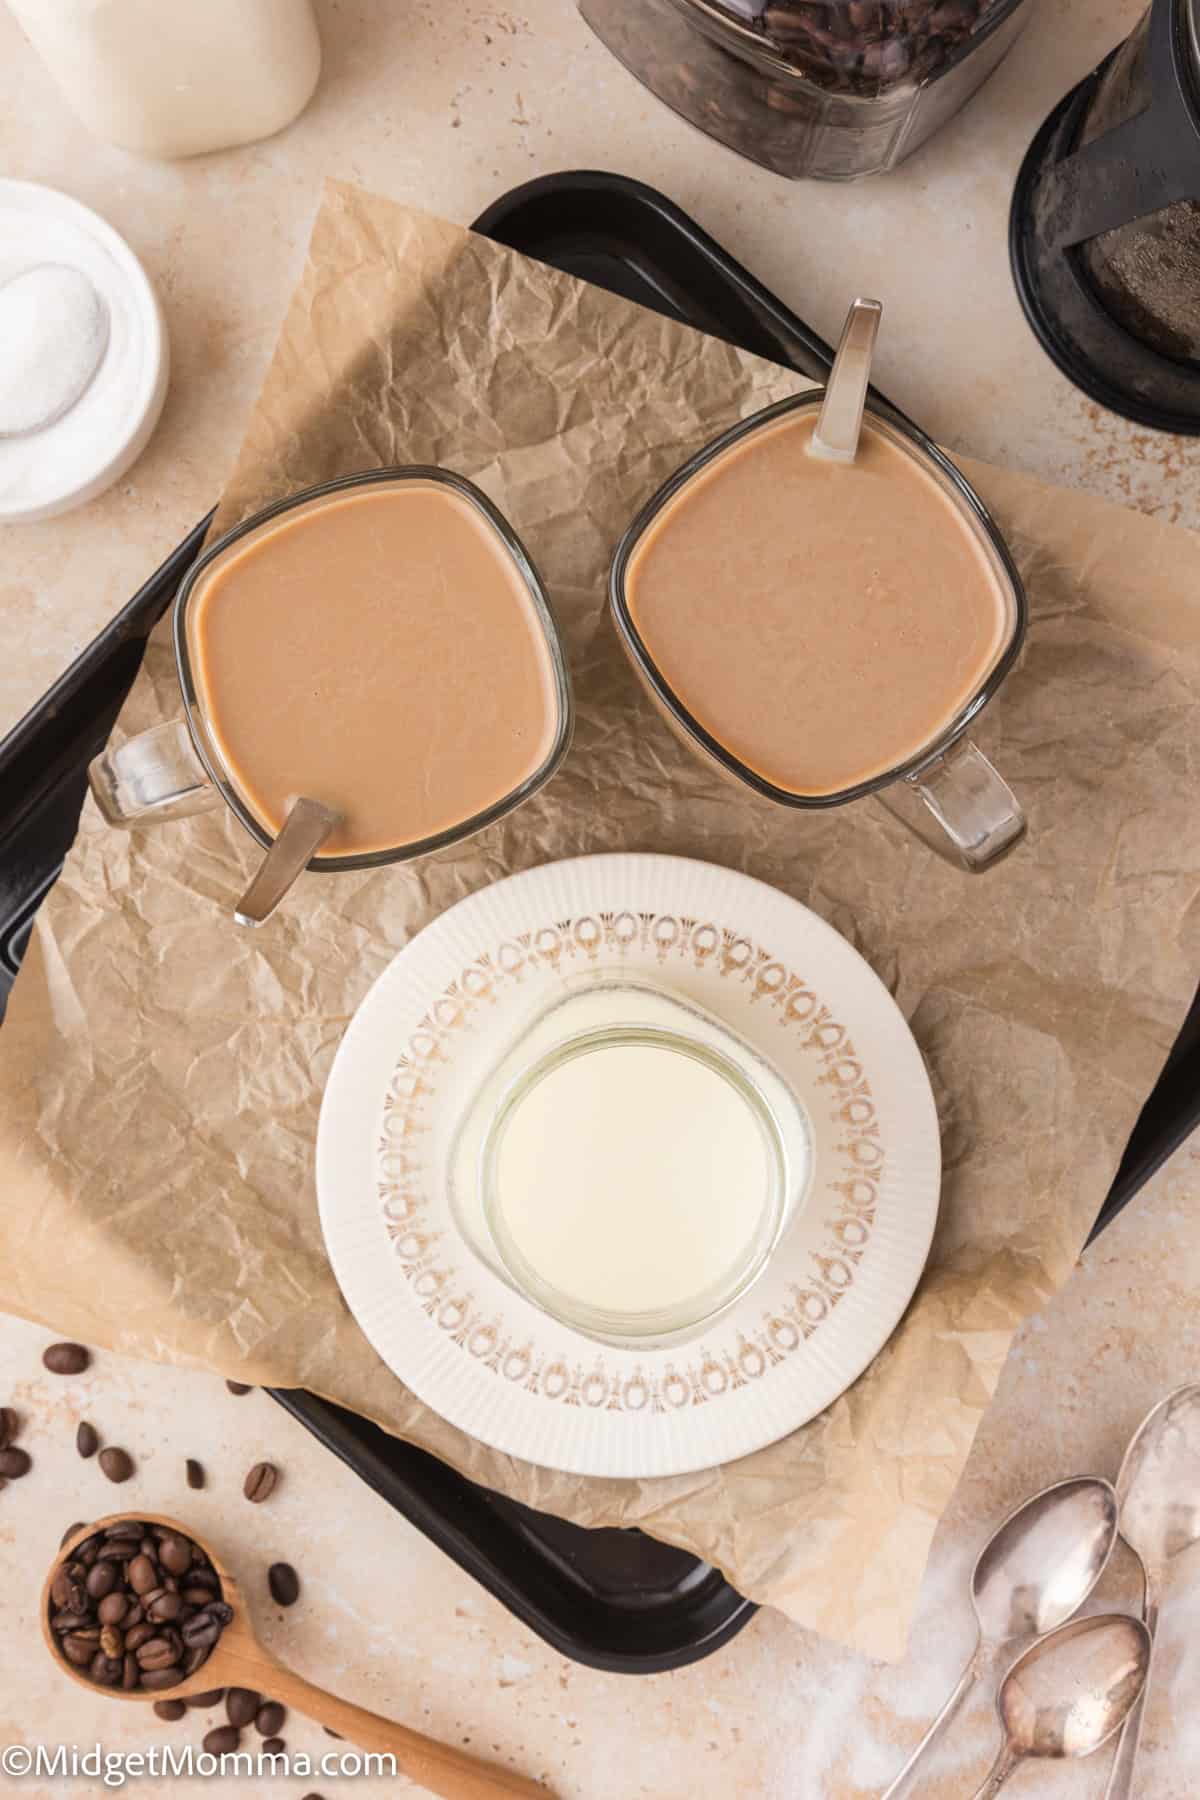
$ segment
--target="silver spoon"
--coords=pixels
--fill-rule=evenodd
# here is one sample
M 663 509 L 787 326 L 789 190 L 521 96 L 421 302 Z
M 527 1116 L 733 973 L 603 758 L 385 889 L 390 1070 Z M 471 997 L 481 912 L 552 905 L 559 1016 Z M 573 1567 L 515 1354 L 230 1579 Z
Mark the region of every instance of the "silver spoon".
M 1151 1410 L 1128 1445 L 1117 1480 L 1121 1535 L 1141 1562 L 1144 1580 L 1144 1616 L 1152 1641 L 1156 1635 L 1161 1601 L 1171 1559 L 1200 1538 L 1200 1386 L 1192 1385 L 1177 1389 Z M 1149 1675 L 1144 1690 L 1125 1723 L 1106 1791 L 1106 1800 L 1130 1800 Z
M 881 1800 L 895 1800 L 908 1791 L 918 1765 L 957 1712 L 973 1686 L 993 1664 L 1002 1649 L 1017 1640 L 1041 1635 L 1068 1621 L 1088 1597 L 1105 1568 L 1116 1539 L 1118 1507 L 1113 1485 L 1100 1477 L 1076 1477 L 1052 1485 L 1022 1504 L 1002 1523 L 980 1553 L 971 1576 L 972 1599 L 978 1622 L 976 1645 L 960 1679 L 941 1710 Z
M 825 389 L 816 425 L 809 441 L 809 453 L 820 459 L 850 463 L 856 458 L 870 374 L 871 361 L 882 312 L 880 301 L 860 297 L 853 301 L 847 314 L 834 362 Z
M 235 910 L 235 918 L 239 924 L 257 927 L 269 918 L 321 845 L 342 821 L 341 813 L 311 798 L 299 797 L 293 803 L 284 824 Z
M 1108 1614 L 1071 1622 L 1031 1645 L 1006 1673 L 996 1703 L 1006 1742 L 1001 1752 L 973 1800 L 992 1800 L 1022 1760 L 1076 1758 L 1090 1755 L 1119 1730 L 1145 1688 L 1152 1644 L 1144 1623 L 1128 1615 Z

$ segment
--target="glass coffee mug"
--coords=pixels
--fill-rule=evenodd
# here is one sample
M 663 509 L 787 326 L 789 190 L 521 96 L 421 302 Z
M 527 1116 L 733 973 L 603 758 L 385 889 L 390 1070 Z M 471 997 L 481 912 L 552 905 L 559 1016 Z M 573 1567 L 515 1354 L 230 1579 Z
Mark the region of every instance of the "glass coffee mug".
M 540 759 L 497 793 L 487 789 L 482 758 L 478 784 L 466 770 L 471 797 L 458 816 L 439 819 L 439 827 L 366 848 L 318 850 L 308 865 L 313 871 L 334 872 L 409 860 L 452 845 L 504 817 L 541 788 L 555 772 L 569 746 L 573 719 L 570 683 L 555 621 L 540 579 L 516 534 L 486 496 L 462 477 L 435 467 L 409 466 L 367 472 L 316 486 L 273 504 L 231 530 L 202 555 L 186 576 L 174 603 L 173 638 L 183 715 L 99 755 L 89 769 L 89 783 L 103 816 L 112 824 L 127 826 L 171 819 L 224 803 L 254 840 L 268 851 L 277 839 L 235 772 L 197 678 L 196 611 L 208 584 L 259 539 L 265 556 L 278 520 L 303 508 L 311 512 L 380 486 L 401 489 L 417 484 L 454 499 L 446 520 L 467 520 L 471 542 L 484 544 L 483 558 L 504 572 L 496 592 L 511 594 L 512 631 L 521 635 L 521 668 L 542 670 L 543 715 L 520 723 Z M 413 652 L 413 620 L 387 615 L 387 587 L 374 588 L 357 570 L 358 590 L 375 600 L 379 657 L 396 657 L 398 669 Z M 394 747 L 380 746 L 379 759 L 390 753 L 399 785 L 411 768 L 413 782 L 437 792 L 438 765 L 420 753 L 402 759 Z M 332 657 L 338 650 L 337 624 L 345 615 L 347 589 L 332 579 L 328 585 L 335 628 L 330 640 Z M 270 698 L 272 671 L 269 656 L 254 668 L 266 701 Z M 370 556 L 386 557 L 369 520 L 363 523 Z M 489 642 L 504 645 L 510 626 L 503 612 Z M 331 671 L 314 657 L 313 685 L 328 680 Z M 296 580 L 295 556 L 279 579 Z M 455 622 L 444 595 L 439 598 L 450 629 Z M 429 697 L 437 701 L 436 671 L 429 679 Z M 332 717 L 328 732 L 336 736 L 337 719 Z
M 991 653 L 971 691 L 916 750 L 889 766 L 833 791 L 800 792 L 777 784 L 724 740 L 710 705 L 708 724 L 701 722 L 684 674 L 670 679 L 639 628 L 631 601 L 631 566 L 652 529 L 661 527 L 670 510 L 701 476 L 720 475 L 713 467 L 731 450 L 753 450 L 755 437 L 792 415 L 817 417 L 822 396 L 819 391 L 778 402 L 730 428 L 682 466 L 637 515 L 616 549 L 610 573 L 609 604 L 626 654 L 670 724 L 729 776 L 785 807 L 823 810 L 875 794 L 931 847 L 973 872 L 987 867 L 1019 841 L 1026 827 L 1022 809 L 1008 785 L 965 733 L 995 694 L 1018 657 L 1026 626 L 1026 605 L 1022 582 L 1007 546 L 984 505 L 960 472 L 923 433 L 897 416 L 868 406 L 864 426 L 918 465 L 948 503 L 956 527 L 969 533 L 991 578 L 1002 614 Z M 803 706 L 803 691 L 789 687 L 785 673 L 772 668 L 773 691 L 763 703 L 774 707 Z M 721 664 L 735 690 L 743 647 L 740 626 L 723 647 Z M 727 529 L 744 537 L 755 528 L 754 506 L 744 504 L 734 504 Z M 867 595 L 848 594 L 845 605 L 871 604 Z M 735 593 L 724 617 L 736 618 L 738 597 Z M 794 599 L 798 611 L 805 605 L 802 584 Z M 704 568 L 692 562 L 696 580 L 704 580 Z M 762 653 L 762 638 L 744 654 Z M 853 717 L 853 699 L 848 695 L 846 717 Z M 796 524 L 798 551 L 805 526 Z M 877 650 L 886 659 L 886 634 Z

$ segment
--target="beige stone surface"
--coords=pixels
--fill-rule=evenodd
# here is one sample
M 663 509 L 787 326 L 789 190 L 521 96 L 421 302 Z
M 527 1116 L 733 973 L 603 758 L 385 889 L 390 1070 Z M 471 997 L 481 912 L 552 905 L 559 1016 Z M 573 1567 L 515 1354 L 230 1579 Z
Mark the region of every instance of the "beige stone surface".
M 1115 421 L 1071 389 L 1037 350 L 1011 292 L 1003 233 L 1011 177 L 1033 129 L 1058 96 L 1130 27 L 1140 0 L 1041 0 L 1022 42 L 973 107 L 895 175 L 854 189 L 786 184 L 707 142 L 658 106 L 590 38 L 568 0 L 529 0 L 516 10 L 472 0 L 319 0 L 327 69 L 315 103 L 290 131 L 267 143 L 181 165 L 154 165 L 94 143 L 74 121 L 0 6 L 0 171 L 61 186 L 109 217 L 141 254 L 162 295 L 173 339 L 174 385 L 156 441 L 116 491 L 61 521 L 0 529 L 0 731 L 7 729 L 218 495 L 300 262 L 323 175 L 339 175 L 466 222 L 503 188 L 558 167 L 609 167 L 657 183 L 828 336 L 853 291 L 879 292 L 888 307 L 878 366 L 881 385 L 950 444 L 1195 525 L 1200 519 L 1194 445 Z M 304 1577 L 303 1599 L 291 1613 L 259 1607 L 265 1637 L 302 1670 L 358 1700 L 546 1777 L 564 1797 L 845 1800 L 878 1793 L 951 1684 L 970 1641 L 965 1575 L 988 1526 L 1029 1491 L 1068 1472 L 1115 1469 L 1129 1431 L 1162 1391 L 1200 1372 L 1200 1154 L 1185 1149 L 1085 1258 L 1068 1288 L 1022 1331 L 931 1561 L 909 1660 L 880 1669 L 762 1613 L 726 1650 L 687 1671 L 636 1680 L 589 1672 L 551 1652 L 260 1394 L 236 1401 L 216 1379 L 102 1357 L 85 1378 L 62 1382 L 41 1371 L 42 1332 L 0 1320 L 0 1400 L 20 1409 L 35 1471 L 0 1494 L 0 1741 L 133 1750 L 163 1739 L 198 1744 L 203 1720 L 168 1727 L 64 1685 L 39 1652 L 34 1599 L 61 1529 L 118 1497 L 71 1445 L 80 1416 L 135 1453 L 139 1472 L 120 1500 L 180 1513 L 221 1541 L 260 1598 L 267 1562 L 289 1552 Z M 1200 1785 L 1200 1551 L 1179 1564 L 1148 1722 L 1141 1793 L 1151 1800 L 1192 1800 Z M 935 1800 L 972 1793 L 988 1758 L 995 1727 L 983 1698 L 959 1723 L 922 1793 Z M 314 1777 L 308 1781 L 231 1780 L 240 1800 L 395 1794 L 396 1783 Z M 1103 1793 L 1100 1761 L 1015 1777 L 1014 1792 L 1071 1800 Z M 0 1776 L 0 1789 L 38 1800 L 114 1792 L 98 1782 Z M 252 1510 L 239 1495 L 245 1467 L 267 1454 L 285 1477 L 268 1506 Z M 1096 1602 L 1128 1604 L 1135 1590 L 1122 1552 Z M 293 1718 L 288 1744 L 319 1758 L 331 1741 Z M 182 1479 L 185 1455 L 207 1463 L 210 1486 L 193 1496 Z M 202 1793 L 200 1780 L 143 1784 L 143 1792 Z

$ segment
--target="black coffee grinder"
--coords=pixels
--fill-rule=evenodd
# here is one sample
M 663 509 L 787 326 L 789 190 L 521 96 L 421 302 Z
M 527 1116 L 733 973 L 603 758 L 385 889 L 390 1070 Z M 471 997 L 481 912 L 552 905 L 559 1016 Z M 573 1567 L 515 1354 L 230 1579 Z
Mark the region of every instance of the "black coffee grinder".
M 1016 182 L 1010 222 L 1010 252 L 1016 286 L 1027 317 L 1049 355 L 1073 382 L 1102 405 L 1146 425 L 1177 433 L 1200 434 L 1200 0 L 1155 0 L 1129 38 L 1057 105 L 1031 144 Z

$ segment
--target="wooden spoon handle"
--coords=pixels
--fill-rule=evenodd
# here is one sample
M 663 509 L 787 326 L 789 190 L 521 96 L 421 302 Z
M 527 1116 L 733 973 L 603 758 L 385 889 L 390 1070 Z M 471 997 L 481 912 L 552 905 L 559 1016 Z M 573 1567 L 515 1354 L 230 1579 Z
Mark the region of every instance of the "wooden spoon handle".
M 269 1689 L 270 1695 L 339 1734 L 361 1749 L 394 1755 L 398 1770 L 443 1800 L 549 1800 L 548 1790 L 540 1783 L 436 1741 L 416 1731 L 338 1698 L 273 1661 L 269 1674 L 264 1671 L 259 1685 Z

